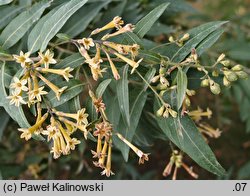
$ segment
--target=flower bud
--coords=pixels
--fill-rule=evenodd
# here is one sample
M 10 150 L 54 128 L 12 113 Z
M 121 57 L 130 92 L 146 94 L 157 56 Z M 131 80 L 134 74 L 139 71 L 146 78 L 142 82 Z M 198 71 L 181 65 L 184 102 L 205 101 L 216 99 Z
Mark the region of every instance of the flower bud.
M 169 87 L 168 86 L 167 84 L 161 84 L 161 83 L 157 85 L 156 88 L 158 90 L 165 90 Z
M 161 117 L 163 114 L 165 107 L 163 106 L 161 106 L 160 109 L 157 110 L 156 115 L 156 116 Z
M 161 74 L 162 75 L 166 73 L 166 68 L 162 67 L 159 69 L 159 74 Z
M 225 57 L 225 54 L 222 53 L 218 58 L 217 61 L 217 63 L 221 62 Z
M 178 114 L 177 112 L 171 109 L 168 110 L 168 111 L 173 118 L 176 118 Z
M 209 79 L 205 79 L 201 81 L 201 87 L 205 87 L 209 86 Z
M 174 36 L 170 36 L 169 38 L 169 42 L 172 43 L 176 42 L 175 41 L 173 37 Z
M 239 71 L 235 72 L 240 79 L 244 79 L 248 78 L 248 74 L 246 72 L 242 71 Z
M 223 85 L 227 87 L 229 87 L 231 84 L 229 80 L 224 76 L 223 79 Z
M 179 41 L 182 42 L 186 41 L 190 38 L 190 34 L 189 33 L 185 33 L 187 34 L 184 34 L 182 38 L 181 37 Z
M 169 84 L 168 80 L 164 77 L 160 77 L 160 83 L 163 85 L 169 86 Z
M 191 102 L 189 98 L 187 96 L 185 99 L 185 104 L 189 107 L 191 104 Z
M 220 93 L 221 91 L 220 85 L 216 83 L 212 80 L 210 80 L 210 89 L 212 93 L 216 95 Z
M 159 75 L 155 76 L 151 79 L 152 84 L 153 83 L 154 83 L 158 81 L 160 77 Z
M 195 90 L 187 90 L 186 92 L 188 96 L 192 96 L 196 94 Z
M 235 71 L 242 71 L 243 67 L 242 69 L 242 65 L 238 64 L 236 65 L 230 70 Z
M 230 65 L 230 61 L 229 60 L 226 60 L 219 62 L 226 67 L 229 67 Z
M 236 74 L 237 73 L 235 73 L 232 71 L 225 71 L 223 72 L 226 78 L 231 82 L 233 82 L 237 80 L 238 78 Z
M 218 70 L 214 70 L 212 73 L 212 76 L 217 77 L 219 76 L 219 74 Z

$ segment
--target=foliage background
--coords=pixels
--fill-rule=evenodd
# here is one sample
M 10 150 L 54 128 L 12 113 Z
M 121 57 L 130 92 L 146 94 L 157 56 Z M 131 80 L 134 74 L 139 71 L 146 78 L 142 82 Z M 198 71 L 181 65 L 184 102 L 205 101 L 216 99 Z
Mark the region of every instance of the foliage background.
M 225 53 L 232 59 L 250 68 L 250 1 L 246 0 L 229 0 L 195 1 L 169 0 L 171 5 L 147 35 L 147 38 L 157 42 L 163 42 L 167 40 L 169 35 L 178 31 L 185 31 L 191 28 L 210 21 L 217 20 L 230 20 L 225 32 L 216 44 L 207 53 L 202 56 L 202 60 L 207 63 L 212 57 L 216 58 L 219 53 Z M 1 107 L 0 117 L 1 121 L 0 130 L 1 137 L 0 150 L 0 172 L 2 179 L 104 179 L 94 167 L 91 161 L 91 155 L 88 151 L 94 147 L 90 144 L 82 143 L 70 156 L 62 157 L 57 160 L 53 160 L 49 153 L 48 146 L 41 142 L 34 141 L 26 142 L 21 140 L 17 131 L 18 125 L 8 117 Z M 199 89 L 198 93 L 192 100 L 193 104 L 201 106 L 203 108 L 210 107 L 214 113 L 211 124 L 220 128 L 223 132 L 221 137 L 217 139 L 211 140 L 209 144 L 215 153 L 217 158 L 228 172 L 227 176 L 222 179 L 250 179 L 250 91 L 249 80 L 237 82 L 231 89 L 227 89 L 219 96 L 214 96 L 206 89 Z M 111 179 L 164 179 L 161 174 L 165 166 L 169 159 L 170 149 L 163 140 L 155 139 L 146 147 L 145 151 L 150 151 L 150 161 L 141 166 L 137 166 L 137 160 L 132 153 L 130 156 L 129 162 L 125 163 L 119 152 L 115 151 L 113 157 L 113 164 L 116 175 L 111 177 Z M 159 0 L 155 1 L 145 0 L 129 1 L 111 1 L 102 7 L 90 23 L 85 33 L 77 32 L 83 35 L 87 32 L 89 28 L 100 26 L 117 15 L 121 15 L 125 21 L 135 23 L 155 7 L 159 4 L 167 1 Z M 199 175 L 199 179 L 217 179 L 217 177 L 198 166 L 190 159 L 186 157 L 185 160 L 189 165 L 193 165 L 195 170 Z M 190 177 L 184 172 L 179 172 L 178 179 L 190 179 Z M 22 5 L 29 5 L 31 1 L 19 0 Z M 83 18 L 85 14 L 81 9 L 78 12 Z M 67 30 L 67 24 L 66 24 L 62 31 Z M 64 0 L 57 0 L 54 6 L 59 2 Z M 0 16 L 4 14 L 0 9 Z

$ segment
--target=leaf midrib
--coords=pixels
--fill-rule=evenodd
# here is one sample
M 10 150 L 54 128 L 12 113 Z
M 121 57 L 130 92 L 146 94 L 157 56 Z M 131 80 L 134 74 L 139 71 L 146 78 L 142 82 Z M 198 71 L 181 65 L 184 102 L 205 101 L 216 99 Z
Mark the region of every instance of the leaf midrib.
M 50 35 L 50 34 L 54 29 L 59 22 L 64 19 L 66 15 L 68 15 L 69 12 L 80 4 L 84 2 L 80 2 L 78 3 L 66 12 L 60 19 L 61 20 L 58 20 L 55 24 L 50 30 L 47 34 L 47 35 L 44 40 L 41 46 L 41 48 L 45 46 L 44 45 L 47 39 Z M 63 8 L 61 8 L 57 11 L 55 12 L 57 13 Z M 67 5 L 68 5 L 73 1 L 70 1 Z M 86 3 L 86 0 L 83 1 Z M 66 5 L 64 6 L 67 7 Z
M 44 6 L 46 5 L 44 5 L 40 8 L 29 18 L 21 25 L 7 38 L 2 46 L 3 48 L 4 46 L 11 37 L 24 25 L 30 20 L 34 17 L 33 16 L 40 12 L 40 10 L 44 9 Z M 30 10 L 27 11 L 27 12 L 28 13 Z

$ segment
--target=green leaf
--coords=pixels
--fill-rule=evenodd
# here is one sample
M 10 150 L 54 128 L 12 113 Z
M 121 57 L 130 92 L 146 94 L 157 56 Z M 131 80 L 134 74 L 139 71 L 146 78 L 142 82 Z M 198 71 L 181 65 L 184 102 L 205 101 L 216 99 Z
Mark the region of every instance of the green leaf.
M 6 51 L 1 48 L 1 45 L 0 48 L 0 55 L 1 59 L 12 59 L 12 55 L 8 54 Z
M 179 113 L 177 118 L 170 117 L 168 118 L 156 117 L 158 124 L 162 130 L 170 140 L 184 152 L 190 156 L 195 162 L 205 169 L 215 174 L 220 176 L 225 175 L 225 171 L 222 166 L 218 162 L 214 154 L 203 138 L 203 137 L 192 120 L 186 115 L 182 117 Z M 156 100 L 154 110 L 156 111 L 160 108 L 161 104 L 159 100 Z
M 177 78 L 177 109 L 178 111 L 181 107 L 186 94 L 187 86 L 187 82 L 188 82 L 186 73 L 181 70 L 183 69 L 178 69 Z
M 46 8 L 50 6 L 50 2 L 46 1 L 41 1 L 43 2 L 37 3 L 27 10 L 19 15 L 10 22 L 3 31 L 0 37 L 0 43 L 1 41 L 3 49 L 7 49 L 9 48 L 19 41 L 32 25 L 32 24 L 38 20 Z
M 3 5 L 5 5 L 10 3 L 14 0 L 0 0 L 0 6 Z
M 5 78 L 4 80 L 5 72 L 5 62 L 1 65 L 0 80 L 0 102 L 1 104 L 9 115 L 10 115 L 10 117 L 18 123 L 20 127 L 30 127 L 30 126 L 27 120 L 23 111 L 22 107 L 17 107 L 13 105 L 9 105 L 9 101 L 6 97 L 8 96 L 5 87 Z
M 128 70 L 129 66 L 127 65 L 122 69 L 121 70 L 121 78 L 117 83 L 117 92 L 118 100 L 122 117 L 124 121 L 128 126 L 130 125 L 129 112 L 129 98 L 128 81 Z
M 83 88 L 83 87 L 85 84 L 80 81 L 76 80 L 73 79 L 68 82 L 63 82 L 57 86 L 60 86 L 58 87 L 68 86 L 68 87 L 61 96 L 60 99 L 60 101 L 58 101 L 54 92 L 52 91 L 49 92 L 48 95 L 46 95 L 47 100 L 50 102 L 50 106 L 52 107 L 56 107 L 61 105 L 73 98 L 82 92 Z M 46 108 L 46 105 L 43 105 L 43 108 Z
M 153 25 L 158 19 L 166 9 L 169 5 L 169 3 L 164 3 L 160 5 L 153 10 L 139 21 L 136 25 L 134 32 L 136 34 L 141 38 L 143 38 L 146 33 L 150 30 Z
M 10 6 L 6 7 L 2 7 L 0 10 L 0 29 L 1 29 L 11 22 L 12 19 L 24 9 L 24 7 L 20 6 Z
M 0 109 L 0 117 L 1 121 L 0 128 L 0 140 L 1 142 L 2 135 L 4 130 L 5 130 L 10 117 L 9 116 L 6 112 L 1 106 Z
M 146 91 L 148 87 L 148 84 L 144 84 L 143 88 L 138 89 L 138 88 L 133 91 L 132 92 L 130 98 L 131 96 L 131 110 L 129 116 L 130 120 L 130 124 L 129 126 L 125 125 L 123 121 L 120 120 L 120 122 L 117 127 L 115 125 L 115 129 L 124 136 L 127 140 L 131 142 L 135 134 L 141 115 L 143 109 L 147 99 L 147 93 Z M 128 156 L 130 148 L 120 140 L 118 138 L 114 137 L 114 143 L 119 150 L 121 151 L 123 156 L 126 162 L 128 160 Z M 155 75 L 156 71 L 153 67 L 146 73 L 145 79 L 148 83 L 151 79 Z
M 103 81 L 99 84 L 99 85 L 96 90 L 96 94 L 97 98 L 103 97 L 102 96 L 103 94 L 110 83 L 111 83 L 112 79 L 107 79 Z
M 35 52 L 40 49 L 41 41 L 42 43 L 41 34 L 41 29 L 44 29 L 44 25 L 46 21 L 53 17 L 53 16 L 56 12 L 61 6 L 62 5 L 59 5 L 44 16 L 40 19 L 31 31 L 28 37 L 28 43 L 27 41 L 28 47 L 28 51 L 32 52 L 31 53 Z
M 199 56 L 203 53 L 215 43 L 220 37 L 224 32 L 225 30 L 222 28 L 220 28 L 210 34 L 209 35 L 209 36 L 202 41 L 198 46 L 196 49 L 196 51 Z
M 38 43 L 40 49 L 43 51 L 45 50 L 49 42 L 58 32 L 71 16 L 87 2 L 87 0 L 72 0 L 62 6 L 45 22 L 43 28 L 44 26 L 43 31 L 39 32 L 41 33 L 40 43 Z
M 158 54 L 157 53 L 145 50 L 140 50 L 139 54 L 140 58 L 143 58 L 145 62 L 149 63 L 150 64 L 157 64 L 161 63 L 161 61 L 162 57 Z
M 70 37 L 74 37 L 78 35 L 86 29 L 90 23 L 97 15 L 103 7 L 110 3 L 110 0 L 107 0 L 103 2 L 92 3 L 83 7 L 76 12 L 67 22 L 63 27 L 61 31 L 62 32 L 70 36 Z
M 213 32 L 219 28 L 224 24 L 228 22 L 226 21 L 218 21 L 214 22 L 210 22 L 202 25 L 198 27 L 194 28 L 187 32 L 190 34 L 190 39 L 181 47 L 175 52 L 171 59 L 171 61 L 178 62 L 180 62 L 185 59 L 188 54 L 190 54 L 190 53 L 192 49 L 197 47 L 205 38 L 208 39 L 208 35 L 209 35 Z M 213 34 L 212 35 L 213 37 Z
M 19 0 L 19 5 L 21 5 L 28 6 L 32 4 L 32 0 Z

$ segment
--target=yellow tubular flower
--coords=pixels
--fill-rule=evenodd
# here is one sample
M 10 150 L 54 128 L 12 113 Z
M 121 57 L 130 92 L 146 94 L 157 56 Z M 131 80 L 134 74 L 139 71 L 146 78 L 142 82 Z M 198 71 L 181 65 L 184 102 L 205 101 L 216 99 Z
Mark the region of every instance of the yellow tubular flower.
M 55 64 L 57 63 L 55 59 L 53 58 L 54 54 L 49 51 L 51 50 L 47 50 L 44 55 L 43 53 L 42 55 L 42 52 L 40 52 L 38 53 L 40 58 L 41 58 L 41 59 L 40 63 L 43 64 L 44 64 L 45 68 L 49 68 L 49 64 Z
M 129 53 L 125 51 L 125 49 L 126 45 L 118 44 L 113 42 L 105 41 L 103 43 L 104 45 L 113 49 L 117 51 L 118 53 L 123 54 L 127 54 Z
M 59 101 L 60 101 L 60 97 L 61 95 L 65 90 L 66 88 L 67 90 L 67 86 L 65 86 L 59 89 L 58 87 L 44 77 L 40 74 L 38 74 L 38 76 L 46 85 L 50 87 L 53 92 L 55 93 L 58 100 Z
M 88 130 L 87 132 L 86 126 L 88 125 L 77 125 L 76 123 L 72 122 L 69 120 L 65 118 L 61 117 L 59 117 L 59 120 L 65 123 L 67 123 L 78 129 L 80 129 L 84 134 L 85 139 L 87 140 Z
M 21 103 L 22 104 L 26 104 L 26 103 L 23 99 L 21 95 L 15 91 L 11 93 L 12 94 L 8 96 L 5 98 L 10 99 L 10 103 L 8 104 L 12 105 L 13 104 L 17 107 L 19 107 Z
M 17 55 L 13 55 L 13 56 L 17 63 L 20 63 L 23 68 L 27 67 L 26 66 L 26 62 L 27 63 L 33 62 L 32 61 L 29 57 L 31 53 L 29 52 L 28 52 L 24 54 L 23 51 L 20 51 L 20 55 L 19 56 Z
M 59 132 L 57 133 L 56 134 L 53 138 L 53 144 L 54 144 L 52 148 L 51 153 L 53 153 L 53 158 L 55 159 L 59 158 L 61 154 L 60 145 L 60 140 L 59 136 L 60 134 Z
M 204 112 L 199 106 L 197 110 L 194 110 L 188 113 L 188 114 L 191 118 L 197 122 L 201 120 L 202 117 L 208 117 L 206 118 L 210 119 L 212 115 L 212 112 L 208 107 L 206 112 Z
M 22 91 L 28 91 L 28 87 L 24 86 L 27 84 L 27 79 L 22 79 L 20 80 L 16 77 L 14 77 L 13 80 L 14 82 L 10 84 L 10 88 L 12 88 L 18 93 L 20 93 Z
M 71 152 L 69 152 L 69 148 L 66 147 L 65 139 L 61 133 L 59 134 L 57 135 L 59 135 L 60 147 L 60 151 L 61 151 L 63 155 L 67 155 Z
M 101 157 L 98 162 L 98 166 L 102 168 L 104 168 L 104 163 L 106 158 L 106 154 L 108 145 L 108 142 L 105 140 L 101 153 Z
M 134 60 L 129 59 L 126 57 L 116 52 L 114 52 L 114 56 L 115 54 L 116 56 L 124 61 L 132 67 L 131 75 L 139 65 L 140 63 L 143 59 L 143 58 L 138 61 L 139 62 L 132 61 Z
M 148 155 L 150 155 L 142 152 L 142 151 L 132 144 L 121 135 L 122 134 L 117 133 L 116 136 L 117 134 L 118 138 L 131 148 L 137 155 L 139 158 L 139 164 L 144 164 L 144 161 L 148 161 L 149 160 Z
M 112 154 L 112 140 L 110 140 L 109 143 L 108 154 L 106 166 L 102 172 L 101 171 L 101 175 L 107 175 L 105 176 L 110 177 L 110 175 L 114 175 L 114 174 L 111 170 L 111 162 L 112 158 L 111 160 Z
M 61 75 L 66 79 L 64 80 L 69 81 L 69 78 L 71 78 L 74 76 L 69 73 L 71 72 L 75 69 L 68 67 L 63 70 L 59 69 L 51 69 L 39 67 L 37 68 L 36 69 L 36 70 L 44 73 L 51 73 L 59 75 Z
M 78 40 L 79 45 L 80 44 L 83 44 L 84 48 L 87 50 L 91 49 L 90 48 L 90 47 L 94 47 L 95 45 L 92 38 L 84 38 L 80 40 Z
M 29 96 L 29 102 L 31 102 L 32 103 L 35 98 L 40 102 L 41 102 L 41 95 L 44 95 L 48 93 L 45 91 L 43 91 L 44 87 L 43 85 L 43 87 L 39 87 L 38 82 L 38 81 L 37 77 L 35 73 L 31 73 L 32 78 L 33 82 L 34 88 L 33 90 L 28 92 Z
M 55 114 L 59 116 L 72 118 L 76 120 L 77 120 L 77 125 L 83 125 L 81 124 L 87 125 L 88 123 L 88 119 L 87 121 L 88 114 L 85 113 L 85 110 L 87 109 L 84 108 L 80 110 L 79 109 L 77 113 L 66 113 L 58 111 L 55 112 Z
M 113 18 L 113 20 L 101 28 L 98 28 L 93 31 L 92 31 L 91 35 L 94 35 L 106 30 L 114 28 L 120 29 L 122 27 L 120 26 L 124 24 L 124 22 L 121 17 L 117 16 Z
M 93 153 L 93 158 L 99 158 L 97 159 L 101 158 L 102 143 L 101 136 L 99 133 L 97 143 L 96 152 L 92 150 L 91 151 L 92 155 Z
M 134 29 L 134 25 L 130 24 L 127 24 L 127 25 L 123 27 L 117 31 L 111 34 L 107 34 L 101 38 L 103 39 L 101 40 L 106 40 L 112 37 L 114 37 L 127 32 L 132 32 Z
M 36 106 L 38 107 L 36 107 L 37 111 L 37 116 L 36 123 L 41 120 L 42 115 L 42 111 L 41 104 L 39 101 Z
M 116 67 L 110 57 L 108 53 L 105 51 L 105 53 L 108 59 L 111 69 L 113 75 L 116 80 L 119 80 L 120 78 L 120 76 L 116 68 Z
M 34 132 L 39 129 L 44 122 L 47 118 L 48 117 L 48 113 L 47 113 L 43 115 L 39 121 L 34 124 L 34 125 L 29 128 L 19 128 L 18 130 L 22 132 L 23 132 L 20 137 L 21 138 L 25 138 L 26 141 L 29 140 Z
M 106 68 L 102 69 L 101 70 L 100 66 L 95 67 L 91 66 L 90 67 L 93 79 L 96 81 L 99 79 L 100 76 L 102 78 L 103 77 L 102 73 L 106 72 Z

